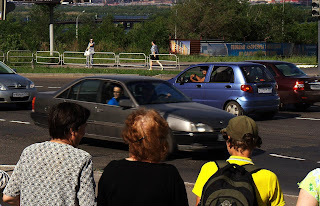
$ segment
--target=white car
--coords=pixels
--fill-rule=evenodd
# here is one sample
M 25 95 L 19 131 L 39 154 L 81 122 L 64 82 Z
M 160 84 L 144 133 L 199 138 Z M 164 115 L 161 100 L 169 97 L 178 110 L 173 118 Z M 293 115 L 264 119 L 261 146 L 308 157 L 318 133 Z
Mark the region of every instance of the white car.
M 0 61 L 0 103 L 13 103 L 20 107 L 25 108 L 29 108 L 33 98 L 37 92 L 34 83 L 30 80 L 29 79 L 19 75 L 7 65 Z

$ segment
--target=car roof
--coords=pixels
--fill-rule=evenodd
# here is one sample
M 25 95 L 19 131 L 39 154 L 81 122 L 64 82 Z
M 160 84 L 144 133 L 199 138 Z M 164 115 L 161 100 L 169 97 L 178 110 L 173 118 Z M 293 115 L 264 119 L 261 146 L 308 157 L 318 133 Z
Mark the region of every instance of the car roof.
M 259 64 L 252 62 L 248 62 L 245 61 L 241 62 L 211 62 L 196 64 L 192 66 L 204 66 L 211 65 L 220 66 L 229 65 L 242 66 L 255 65 L 259 65 Z
M 290 63 L 288 62 L 276 60 L 245 60 L 249 62 L 265 63 Z
M 101 75 L 97 76 L 92 76 L 84 77 L 77 80 L 84 79 L 96 79 L 113 80 L 119 81 L 121 82 L 126 83 L 134 81 L 165 81 L 163 80 L 152 77 L 145 76 L 133 75 Z

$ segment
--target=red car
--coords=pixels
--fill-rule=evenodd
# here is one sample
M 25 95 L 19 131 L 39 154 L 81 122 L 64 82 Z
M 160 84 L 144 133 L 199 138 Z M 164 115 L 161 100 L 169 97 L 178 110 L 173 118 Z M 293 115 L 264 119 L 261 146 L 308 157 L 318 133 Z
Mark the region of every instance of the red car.
M 259 63 L 265 65 L 268 70 L 273 74 L 278 85 L 278 93 L 280 97 L 281 105 L 282 106 L 289 104 L 293 104 L 297 109 L 306 109 L 316 102 L 320 102 L 320 78 L 316 77 L 311 77 L 306 74 L 299 68 L 294 64 L 288 62 L 268 60 L 249 60 L 252 62 Z

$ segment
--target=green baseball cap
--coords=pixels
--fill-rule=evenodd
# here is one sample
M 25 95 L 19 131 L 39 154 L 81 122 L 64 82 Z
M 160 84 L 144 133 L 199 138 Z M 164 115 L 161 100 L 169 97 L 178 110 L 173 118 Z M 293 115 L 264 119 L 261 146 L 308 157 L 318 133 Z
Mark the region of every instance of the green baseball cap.
M 228 124 L 227 127 L 221 130 L 222 133 L 228 133 L 226 134 L 232 138 L 232 139 L 240 141 L 242 140 L 244 135 L 247 134 L 252 134 L 254 138 L 255 137 L 258 137 L 258 128 L 255 122 L 252 118 L 245 116 L 238 116 L 231 119 Z

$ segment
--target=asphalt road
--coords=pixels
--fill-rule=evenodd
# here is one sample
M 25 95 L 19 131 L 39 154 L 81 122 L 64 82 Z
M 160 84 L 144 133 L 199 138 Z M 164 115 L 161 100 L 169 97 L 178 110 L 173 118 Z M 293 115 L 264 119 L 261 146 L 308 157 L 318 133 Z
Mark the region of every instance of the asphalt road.
M 259 166 L 272 170 L 276 173 L 280 181 L 281 186 L 285 194 L 294 195 L 298 195 L 298 189 L 296 183 L 302 180 L 305 175 L 313 168 L 319 167 L 320 159 L 318 134 L 320 133 L 319 121 L 320 119 L 320 103 L 310 108 L 305 112 L 296 111 L 289 108 L 285 111 L 281 111 L 273 120 L 265 120 L 256 119 L 263 142 L 262 147 L 254 152 L 253 159 Z M 41 142 L 49 139 L 48 130 L 34 125 L 30 117 L 30 110 L 21 110 L 12 105 L 0 105 L 0 129 L 1 133 L 0 138 L 0 164 L 5 164 L 10 165 L 15 164 L 19 158 L 20 154 L 25 147 L 36 142 Z M 215 152 L 192 153 L 181 152 L 167 162 L 176 166 L 185 182 L 194 183 L 202 165 L 209 160 L 224 159 L 228 156 L 225 151 L 213 151 Z M 111 160 L 125 158 L 128 154 L 127 147 L 123 144 L 91 139 L 84 139 L 79 147 L 87 151 L 93 156 L 94 168 L 101 171 Z M 75 77 L 65 78 L 48 78 L 28 77 L 36 83 L 38 91 L 45 91 L 56 90 L 67 82 L 71 81 Z

